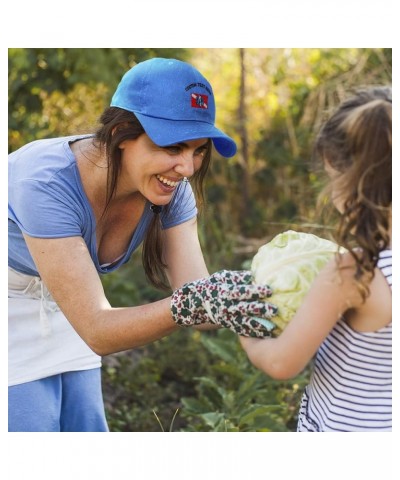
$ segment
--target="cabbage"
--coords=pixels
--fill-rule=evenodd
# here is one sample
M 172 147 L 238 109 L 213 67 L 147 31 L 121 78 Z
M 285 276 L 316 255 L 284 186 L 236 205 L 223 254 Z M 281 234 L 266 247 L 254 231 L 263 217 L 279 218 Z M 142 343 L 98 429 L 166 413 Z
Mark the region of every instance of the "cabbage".
M 340 248 L 335 243 L 312 234 L 304 233 L 289 230 L 278 235 L 258 250 L 251 263 L 251 269 L 255 284 L 266 284 L 272 288 L 273 294 L 267 300 L 278 307 L 278 314 L 271 320 L 278 326 L 273 331 L 274 336 L 279 335 L 295 314 L 301 304 L 313 281 L 320 271 L 326 264 L 338 251 L 342 253 L 346 249 Z

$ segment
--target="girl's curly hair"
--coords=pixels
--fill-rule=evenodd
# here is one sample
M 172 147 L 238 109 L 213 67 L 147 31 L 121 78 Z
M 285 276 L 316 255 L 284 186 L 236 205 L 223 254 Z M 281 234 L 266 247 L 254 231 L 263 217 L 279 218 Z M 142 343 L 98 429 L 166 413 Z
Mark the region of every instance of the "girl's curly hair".
M 371 87 L 357 91 L 351 98 L 344 101 L 324 125 L 318 135 L 315 144 L 315 155 L 331 166 L 338 174 L 330 182 L 321 195 L 326 197 L 326 193 L 339 197 L 343 207 L 336 231 L 336 240 L 338 244 L 348 249 L 354 258 L 356 265 L 355 278 L 364 301 L 369 293 L 368 283 L 372 280 L 380 252 L 388 247 L 390 240 L 392 193 L 392 87 Z M 360 247 L 353 250 L 353 246 Z

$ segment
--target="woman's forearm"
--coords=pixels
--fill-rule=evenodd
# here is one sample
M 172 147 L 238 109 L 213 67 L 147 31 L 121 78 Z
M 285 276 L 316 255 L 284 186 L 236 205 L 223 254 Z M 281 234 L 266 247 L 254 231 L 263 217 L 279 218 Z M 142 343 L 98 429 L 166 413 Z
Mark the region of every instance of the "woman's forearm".
M 152 342 L 172 333 L 180 328 L 173 320 L 170 309 L 170 297 L 162 300 L 141 306 L 118 308 L 106 308 L 99 312 L 98 316 L 91 321 L 87 322 L 88 327 L 83 329 L 80 333 L 83 339 L 94 352 L 102 356 L 138 347 Z

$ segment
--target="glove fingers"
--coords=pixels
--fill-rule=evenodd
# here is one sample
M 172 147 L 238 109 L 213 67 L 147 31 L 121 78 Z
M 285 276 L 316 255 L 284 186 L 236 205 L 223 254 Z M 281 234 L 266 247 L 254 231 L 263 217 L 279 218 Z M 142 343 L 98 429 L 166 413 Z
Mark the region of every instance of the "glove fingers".
M 229 329 L 237 334 L 249 337 L 264 338 L 272 336 L 272 331 L 275 327 L 275 324 L 270 324 L 273 326 L 265 326 L 261 323 L 253 318 L 249 317 L 241 317 L 239 322 L 232 322 L 228 323 L 224 322 L 222 326 Z
M 258 300 L 261 298 L 267 298 L 271 296 L 272 292 L 271 288 L 267 285 L 254 285 L 227 285 L 226 292 L 226 298 L 229 300 Z
M 257 330 L 251 328 L 247 326 L 243 326 L 241 332 L 237 332 L 239 335 L 247 337 L 258 338 L 267 338 L 271 337 L 271 333 L 269 331 Z
M 243 317 L 241 324 L 253 331 L 261 333 L 264 336 L 270 336 L 272 332 L 276 327 L 274 323 L 268 320 L 261 318 L 254 317 L 248 316 Z
M 250 302 L 246 301 L 240 301 L 233 304 L 228 307 L 228 311 L 230 314 L 234 314 L 238 313 L 243 315 L 252 316 L 258 316 L 264 318 L 271 318 L 277 314 L 278 308 L 274 305 L 270 303 L 266 302 L 254 301 Z
M 225 283 L 231 285 L 236 285 L 240 284 L 241 285 L 245 284 L 246 285 L 252 283 L 252 275 L 250 271 L 245 270 L 241 271 L 222 270 L 217 272 L 210 276 L 210 283 Z

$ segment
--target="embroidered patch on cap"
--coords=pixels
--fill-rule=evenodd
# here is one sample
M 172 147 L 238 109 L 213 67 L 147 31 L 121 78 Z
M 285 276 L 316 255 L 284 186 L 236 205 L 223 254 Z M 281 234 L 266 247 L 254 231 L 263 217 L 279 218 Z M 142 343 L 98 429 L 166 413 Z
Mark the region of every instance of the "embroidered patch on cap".
M 208 108 L 208 96 L 203 94 L 199 94 L 193 93 L 191 95 L 191 106 L 195 108 L 209 109 Z

